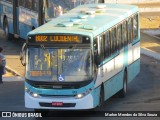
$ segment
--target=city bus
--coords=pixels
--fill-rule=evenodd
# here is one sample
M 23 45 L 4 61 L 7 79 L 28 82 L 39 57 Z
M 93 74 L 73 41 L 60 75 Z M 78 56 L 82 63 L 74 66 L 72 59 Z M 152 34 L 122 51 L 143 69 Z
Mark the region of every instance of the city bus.
M 0 27 L 2 27 L 5 33 L 6 38 L 7 40 L 11 40 L 13 37 L 17 38 L 21 38 L 26 39 L 27 33 L 32 30 L 45 23 L 50 20 L 55 18 L 67 12 L 73 8 L 79 5 L 84 4 L 92 3 L 96 3 L 99 1 L 97 0 L 0 0 Z M 101 0 L 98 2 L 102 2 Z
M 25 78 L 25 107 L 32 108 L 36 110 L 53 109 L 73 110 L 92 109 L 102 106 L 105 101 L 114 95 L 121 97 L 125 97 L 127 92 L 127 85 L 137 76 L 140 71 L 140 40 L 139 17 L 138 7 L 133 5 L 113 4 L 90 4 L 78 6 L 69 12 L 45 24 L 30 32 L 27 37 L 26 43 L 23 45 L 20 57 L 22 64 L 26 67 Z

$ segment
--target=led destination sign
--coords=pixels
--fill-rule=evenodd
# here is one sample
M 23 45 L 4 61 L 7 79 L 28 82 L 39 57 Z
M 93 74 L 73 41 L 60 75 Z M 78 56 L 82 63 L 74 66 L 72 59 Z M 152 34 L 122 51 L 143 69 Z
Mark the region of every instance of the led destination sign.
M 41 35 L 36 35 L 35 37 L 35 41 L 38 42 L 44 42 L 42 43 L 48 42 L 52 42 L 67 43 L 81 43 L 82 41 L 82 37 L 81 36 L 73 35 L 55 35 L 51 36 L 53 35 L 49 36 Z
M 74 35 L 68 34 L 70 35 L 37 35 L 29 36 L 28 38 L 28 42 L 31 43 L 47 44 L 56 43 L 61 43 L 59 44 L 64 43 L 66 44 L 69 43 L 73 44 L 71 43 L 82 44 L 89 44 L 90 42 L 90 38 L 87 36 L 78 35 Z

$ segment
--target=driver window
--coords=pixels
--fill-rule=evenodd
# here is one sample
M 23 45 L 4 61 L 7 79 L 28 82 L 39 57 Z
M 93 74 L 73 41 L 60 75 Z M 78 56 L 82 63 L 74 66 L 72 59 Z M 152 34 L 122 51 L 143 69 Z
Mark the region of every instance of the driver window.
M 104 43 L 103 45 L 104 41 L 104 38 L 106 38 L 102 35 L 100 36 L 99 36 L 95 39 L 94 44 L 94 51 L 96 64 L 100 64 L 104 59 Z

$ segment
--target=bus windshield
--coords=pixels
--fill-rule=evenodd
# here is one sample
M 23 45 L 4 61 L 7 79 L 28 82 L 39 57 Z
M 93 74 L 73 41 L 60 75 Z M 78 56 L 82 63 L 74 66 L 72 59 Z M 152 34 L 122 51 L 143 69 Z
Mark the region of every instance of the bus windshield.
M 45 2 L 46 7 L 44 8 L 46 8 L 45 11 L 45 17 L 46 21 L 52 18 L 54 18 L 63 14 L 74 8 L 79 5 L 85 4 L 94 3 L 97 1 L 95 0 L 46 0 L 46 4 Z
M 29 48 L 28 51 L 28 57 L 26 73 L 26 78 L 30 80 L 37 81 L 56 82 L 77 82 L 91 80 L 92 72 L 92 68 L 91 70 L 92 65 L 91 56 L 91 50 L 89 49 L 57 49 L 49 48 L 45 49 L 40 47 L 38 48 Z

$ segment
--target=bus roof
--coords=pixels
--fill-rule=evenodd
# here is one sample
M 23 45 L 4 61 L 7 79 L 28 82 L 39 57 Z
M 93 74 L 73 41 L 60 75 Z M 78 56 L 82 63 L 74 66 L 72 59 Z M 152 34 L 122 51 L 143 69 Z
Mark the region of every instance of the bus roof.
M 62 34 L 66 33 L 77 34 L 88 35 L 94 37 L 98 35 L 115 25 L 122 21 L 133 14 L 138 12 L 138 7 L 133 5 L 113 4 L 89 4 L 85 5 L 81 5 L 81 6 L 75 8 L 69 12 L 61 16 L 56 18 L 34 30 L 28 33 L 30 34 L 27 35 L 43 34 L 62 33 Z

